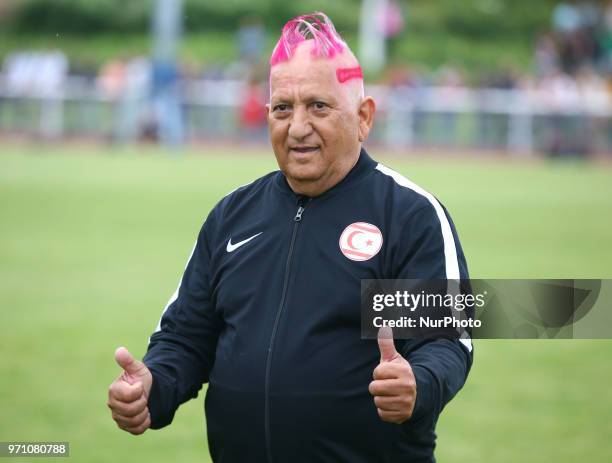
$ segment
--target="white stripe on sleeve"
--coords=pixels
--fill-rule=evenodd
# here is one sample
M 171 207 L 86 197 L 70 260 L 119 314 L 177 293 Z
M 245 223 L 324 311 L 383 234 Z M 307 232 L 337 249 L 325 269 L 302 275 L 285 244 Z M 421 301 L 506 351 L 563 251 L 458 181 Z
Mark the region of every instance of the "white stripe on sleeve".
M 178 285 L 175 291 L 170 298 L 162 312 L 157 326 L 154 332 L 158 332 L 161 331 L 161 320 L 171 304 L 177 300 L 183 276 L 182 274 L 178 284 Z M 185 271 L 191 260 L 193 256 L 197 244 L 197 240 L 193 247 L 184 269 Z
M 396 183 L 417 193 L 425 197 L 434 208 L 440 223 L 444 246 L 446 276 L 447 280 L 460 280 L 460 275 L 457 252 L 454 237 L 451 226 L 441 205 L 433 195 L 411 181 L 397 172 L 379 163 L 376 167 L 377 170 L 393 178 Z M 470 351 L 472 350 L 472 343 L 470 338 L 458 340 Z
M 431 203 L 435 210 L 441 225 L 441 230 L 443 238 L 446 269 L 446 279 L 460 279 L 459 267 L 454 238 L 451 227 L 442 207 L 433 195 L 395 171 L 379 163 L 376 169 L 385 174 L 392 177 L 397 184 L 410 189 L 423 196 Z

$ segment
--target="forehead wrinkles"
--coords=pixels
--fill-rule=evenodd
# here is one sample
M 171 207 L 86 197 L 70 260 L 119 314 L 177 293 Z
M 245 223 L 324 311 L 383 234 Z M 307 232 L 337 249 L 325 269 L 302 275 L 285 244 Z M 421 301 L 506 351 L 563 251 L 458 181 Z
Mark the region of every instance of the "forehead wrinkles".
M 305 94 L 340 96 L 344 94 L 342 87 L 336 80 L 335 67 L 329 63 L 320 63 L 311 61 L 310 63 L 293 63 L 290 61 L 276 66 L 272 69 L 270 81 L 270 88 L 271 98 L 289 93 L 292 95 L 296 93 L 301 97 Z

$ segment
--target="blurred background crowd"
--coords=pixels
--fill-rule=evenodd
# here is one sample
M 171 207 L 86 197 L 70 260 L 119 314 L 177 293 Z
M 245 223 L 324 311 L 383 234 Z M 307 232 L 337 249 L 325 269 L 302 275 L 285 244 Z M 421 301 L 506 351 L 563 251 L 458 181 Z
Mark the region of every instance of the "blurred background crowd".
M 0 11 L 0 137 L 53 140 L 80 139 L 118 143 L 145 141 L 173 146 L 196 142 L 221 142 L 266 143 L 267 60 L 284 22 L 290 17 L 320 9 L 326 12 L 357 54 L 366 75 L 367 90 L 379 103 L 377 123 L 372 142 L 400 150 L 425 149 L 501 151 L 516 155 L 543 153 L 552 156 L 612 156 L 612 1 L 500 0 L 336 0 L 328 5 L 317 1 L 239 0 L 224 3 L 204 0 L 1 0 Z

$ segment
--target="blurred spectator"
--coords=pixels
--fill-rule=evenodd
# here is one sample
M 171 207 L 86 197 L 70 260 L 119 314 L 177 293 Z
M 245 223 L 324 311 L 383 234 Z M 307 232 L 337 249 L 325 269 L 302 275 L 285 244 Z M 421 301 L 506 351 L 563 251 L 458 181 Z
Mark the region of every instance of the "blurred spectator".
M 553 11 L 553 23 L 554 29 L 562 34 L 569 35 L 574 33 L 580 28 L 580 15 L 578 9 L 572 3 L 562 2 L 557 4 Z
M 582 65 L 591 65 L 597 63 L 600 59 L 602 52 L 600 36 L 602 27 L 606 28 L 607 24 L 601 24 L 602 12 L 600 7 L 591 1 L 583 1 L 576 3 L 569 3 L 563 2 L 558 4 L 553 11 L 552 21 L 557 40 L 561 68 L 564 72 L 574 74 Z
M 241 138 L 246 141 L 266 141 L 267 120 L 265 103 L 267 99 L 262 85 L 255 81 L 251 81 L 246 87 L 244 96 L 241 100 L 241 104 L 239 110 L 241 133 Z
M 136 141 L 142 134 L 146 123 L 151 118 L 147 104 L 148 98 L 151 92 L 151 67 L 149 61 L 143 57 L 135 57 L 126 61 L 118 59 L 111 60 L 102 67 L 97 80 L 97 85 L 103 97 L 112 104 L 114 114 L 112 132 L 112 139 L 123 143 Z
M 537 77 L 540 78 L 550 75 L 558 69 L 560 64 L 559 59 L 559 54 L 556 43 L 552 34 L 541 34 L 535 45 L 534 59 L 535 71 Z
M 113 59 L 102 66 L 97 80 L 97 84 L 104 97 L 114 101 L 118 99 L 123 91 L 125 83 L 126 64 L 122 60 L 118 59 Z
M 154 63 L 152 69 L 152 80 L 153 102 L 156 123 L 158 131 L 157 135 L 161 143 L 168 146 L 175 146 L 181 144 L 184 140 L 184 133 L 183 118 L 181 100 L 181 76 L 175 64 L 170 62 L 159 61 Z
M 390 72 L 388 89 L 384 104 L 385 110 L 383 114 L 384 120 L 384 143 L 391 147 L 400 148 L 414 143 L 414 125 L 413 108 L 415 96 L 414 89 L 411 85 L 409 70 L 397 68 Z
M 580 104 L 592 108 L 596 108 L 600 111 L 604 111 L 608 108 L 612 106 L 612 95 L 609 93 L 606 81 L 602 75 L 596 72 L 593 67 L 583 67 L 577 74 L 576 79 L 579 95 Z
M 61 96 L 63 86 L 68 70 L 68 62 L 63 52 L 56 50 L 45 52 L 18 52 L 8 56 L 5 61 L 4 66 L 6 74 L 6 84 L 9 91 L 17 95 L 53 98 Z
M 150 112 L 148 104 L 148 98 L 151 92 L 151 76 L 152 72 L 149 60 L 143 57 L 136 57 L 129 60 L 125 67 L 125 75 L 124 84 L 119 106 L 119 114 L 116 135 L 117 140 L 121 142 L 131 142 L 139 138 L 144 132 L 146 123 L 150 117 Z
M 62 102 L 65 81 L 68 73 L 68 61 L 64 53 L 58 50 L 52 50 L 45 52 L 19 52 L 8 56 L 4 63 L 4 67 L 6 75 L 6 89 L 8 93 L 16 96 L 31 97 L 41 99 L 41 106 L 39 130 L 42 137 L 48 139 L 54 139 L 60 136 L 62 132 L 63 120 Z
M 543 98 L 541 102 L 552 114 L 546 118 L 546 126 L 544 135 L 543 148 L 546 153 L 552 156 L 575 155 L 580 155 L 588 153 L 587 138 L 584 137 L 584 133 L 575 133 L 576 124 L 568 114 L 571 110 L 580 109 L 581 104 L 578 86 L 575 80 L 569 75 L 558 70 L 557 72 L 541 80 L 538 85 Z

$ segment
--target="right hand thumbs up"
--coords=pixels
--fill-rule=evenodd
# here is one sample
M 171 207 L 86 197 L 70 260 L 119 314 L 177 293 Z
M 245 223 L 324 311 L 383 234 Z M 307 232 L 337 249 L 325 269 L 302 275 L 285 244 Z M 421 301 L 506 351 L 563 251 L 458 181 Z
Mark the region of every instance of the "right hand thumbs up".
M 152 375 L 144 363 L 135 359 L 125 347 L 119 347 L 115 353 L 115 359 L 117 363 L 124 371 L 109 387 L 107 406 L 112 410 L 112 416 L 119 428 L 136 435 L 145 432 L 151 425 L 150 416 L 147 404 L 152 382 Z
M 124 380 L 130 384 L 134 384 L 139 381 L 143 382 L 143 387 L 149 378 L 151 380 L 151 373 L 143 362 L 135 359 L 125 347 L 119 347 L 115 352 L 115 362 L 124 370 L 123 374 Z M 149 389 L 146 393 L 148 397 Z M 150 390 L 150 383 L 149 388 Z
M 374 380 L 369 384 L 369 390 L 373 397 L 379 415 L 382 420 L 393 423 L 402 423 L 411 417 L 414 409 L 417 394 L 415 377 L 409 362 L 397 352 L 394 342 L 392 328 L 385 327 L 380 329 L 378 335 L 378 345 L 380 353 L 380 364 L 374 369 L 373 376 Z

